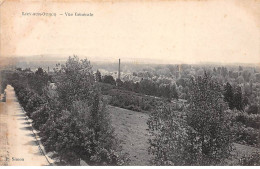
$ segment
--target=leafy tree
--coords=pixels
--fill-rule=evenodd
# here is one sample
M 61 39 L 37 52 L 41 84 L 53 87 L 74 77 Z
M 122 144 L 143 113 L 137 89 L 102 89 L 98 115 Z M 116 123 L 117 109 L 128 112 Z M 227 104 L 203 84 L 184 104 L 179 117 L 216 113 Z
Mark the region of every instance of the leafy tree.
M 101 74 L 99 70 L 98 69 L 95 75 L 96 75 L 96 80 L 97 82 L 101 82 L 102 81 Z
M 112 85 L 116 85 L 116 82 L 114 78 L 112 77 L 114 76 L 109 75 L 105 75 L 102 80 L 102 82 L 107 83 Z
M 158 92 L 158 88 L 159 88 L 157 84 L 155 84 L 155 82 L 151 80 L 147 79 L 142 79 L 139 84 L 140 88 L 140 93 L 144 93 L 143 94 L 156 96 Z
M 171 88 L 171 93 L 172 97 L 178 100 L 179 98 L 179 96 L 176 85 L 172 85 Z
M 233 98 L 234 100 L 234 95 L 232 87 L 228 81 L 224 87 L 224 101 L 228 103 L 229 108 L 232 110 L 234 107 Z
M 56 76 L 55 74 L 56 80 L 55 78 L 57 89 L 56 89 L 58 96 L 58 98 L 62 105 L 66 108 L 70 110 L 74 100 L 78 100 L 87 101 L 91 106 L 94 92 L 92 91 L 96 90 L 94 86 L 95 79 L 92 71 L 92 67 L 87 59 L 83 60 L 78 60 L 80 59 L 76 56 L 72 57 L 69 57 L 69 58 L 64 66 L 63 64 L 60 69 L 56 69 Z
M 196 138 L 196 134 L 192 128 L 188 126 L 186 121 L 178 116 L 179 113 L 177 109 L 168 104 L 163 105 L 158 107 L 153 111 L 151 113 L 147 122 L 149 128 L 149 132 L 151 136 L 149 140 L 150 145 L 148 150 L 151 155 L 153 153 L 152 164 L 157 165 L 198 165 L 198 159 L 200 156 L 199 145 L 197 148 L 195 138 Z
M 221 88 L 219 84 L 211 79 L 211 78 L 206 72 L 203 77 L 199 77 L 191 80 L 190 98 L 190 102 L 189 106 L 187 110 L 187 121 L 188 125 L 192 127 L 197 133 L 198 144 L 201 148 L 202 158 L 203 159 L 202 164 L 216 164 L 220 162 L 224 158 L 228 157 L 232 149 L 232 138 L 230 125 L 231 121 L 226 112 L 227 108 L 222 96 L 221 92 Z
M 56 88 L 57 95 L 55 95 L 51 98 L 49 118 L 43 126 L 41 134 L 42 135 L 42 139 L 47 151 L 56 151 L 60 157 L 61 164 L 73 165 L 77 165 L 80 158 L 92 165 L 120 165 L 127 161 L 120 154 L 119 143 L 115 136 L 113 128 L 109 119 L 108 113 L 106 110 L 106 104 L 101 97 L 97 88 L 90 64 L 87 60 L 80 60 L 75 56 L 69 58 L 65 65 L 62 65 L 60 69 L 56 69 L 56 82 L 57 90 Z
M 43 75 L 44 73 L 43 69 L 40 67 L 40 69 L 39 67 L 35 73 L 37 75 Z
M 17 71 L 22 71 L 22 68 L 16 68 Z
M 154 154 L 153 163 L 157 165 L 213 165 L 220 164 L 223 159 L 227 158 L 232 150 L 232 146 L 233 138 L 231 134 L 231 121 L 229 116 L 225 111 L 227 110 L 227 106 L 224 101 L 221 92 L 221 88 L 219 84 L 212 80 L 210 76 L 205 73 L 203 77 L 199 77 L 191 80 L 190 91 L 190 102 L 185 115 L 177 109 L 170 105 L 166 105 L 159 107 L 153 112 L 150 115 L 148 121 L 149 131 L 151 135 L 149 152 Z
M 50 78 L 49 77 L 47 73 L 45 72 L 44 71 L 42 68 L 38 68 L 36 72 L 35 73 L 31 73 L 27 75 L 27 79 L 28 85 L 30 85 L 31 90 L 32 89 L 40 95 L 44 94 L 43 93 L 44 88 L 46 87 L 48 83 Z
M 237 86 L 234 94 L 234 101 L 233 99 L 234 106 L 237 110 L 242 111 L 244 111 L 243 101 L 242 90 L 241 92 L 241 87 Z
M 239 71 L 243 71 L 243 67 L 241 66 L 239 66 Z
M 123 87 L 124 83 L 123 81 L 122 83 L 122 80 L 117 78 L 116 81 L 116 85 L 119 87 Z

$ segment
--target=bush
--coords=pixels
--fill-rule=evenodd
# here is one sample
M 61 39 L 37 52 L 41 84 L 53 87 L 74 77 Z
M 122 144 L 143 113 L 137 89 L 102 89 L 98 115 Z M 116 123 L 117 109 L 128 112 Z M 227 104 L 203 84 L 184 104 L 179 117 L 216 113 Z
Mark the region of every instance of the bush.
M 258 105 L 250 105 L 247 111 L 248 114 L 258 114 L 259 113 L 259 109 Z
M 260 152 L 255 152 L 251 154 L 252 155 L 242 157 L 239 161 L 239 165 L 246 166 L 259 166 L 260 164 Z
M 26 112 L 26 115 L 31 118 L 31 114 L 39 108 L 44 102 L 41 97 L 37 94 L 33 92 L 29 92 L 31 93 L 28 93 L 29 98 L 28 99 L 25 107 L 24 108 Z
M 46 104 L 42 105 L 42 106 L 37 109 L 39 110 L 34 111 L 31 116 L 31 117 L 33 120 L 33 126 L 38 130 L 45 124 L 49 117 L 50 107 L 49 108 L 48 104 Z
M 251 127 L 255 129 L 260 129 L 260 115 L 257 115 L 253 114 L 249 115 L 246 113 L 237 113 L 235 117 L 237 123 L 238 122 L 239 122 L 243 124 L 247 127 Z
M 131 110 L 140 112 L 141 111 L 148 112 L 154 109 L 155 109 L 156 106 L 162 105 L 162 100 L 160 99 L 154 98 L 150 96 L 146 96 L 141 94 L 137 94 L 133 92 L 115 89 L 111 89 L 107 94 L 113 97 L 110 100 L 109 104 L 115 106 Z
M 242 144 L 246 144 L 252 146 L 259 147 L 260 137 L 260 133 L 259 131 L 254 129 L 250 127 L 244 127 L 240 125 L 242 124 L 238 124 L 235 128 L 234 126 L 235 140 L 236 142 Z

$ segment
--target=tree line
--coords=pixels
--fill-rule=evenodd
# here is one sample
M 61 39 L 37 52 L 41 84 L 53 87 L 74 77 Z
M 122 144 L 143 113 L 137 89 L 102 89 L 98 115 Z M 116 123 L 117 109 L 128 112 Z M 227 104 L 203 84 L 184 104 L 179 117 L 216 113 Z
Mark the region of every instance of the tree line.
M 177 99 L 178 101 L 179 95 L 177 91 L 176 86 L 175 84 L 167 83 L 162 83 L 154 81 L 153 80 L 144 78 L 139 82 L 127 81 L 123 81 L 119 79 L 114 80 L 113 76 L 109 75 L 106 75 L 102 76 L 100 72 L 97 70 L 96 74 L 95 72 L 97 82 L 101 82 L 116 86 L 120 89 L 131 91 L 137 93 L 141 93 L 147 95 L 159 97 L 162 97 L 168 99 L 169 101 L 172 99 Z
M 87 59 L 81 60 L 76 56 L 69 58 L 63 66 L 58 64 L 52 77 L 50 76 L 40 68 L 35 72 L 19 69 L 7 76 L 6 81 L 14 87 L 19 102 L 24 109 L 26 113 L 33 121 L 33 125 L 40 133 L 41 140 L 47 152 L 54 152 L 59 160 L 58 164 L 63 165 L 79 165 L 80 159 L 84 160 L 90 165 L 119 165 L 126 164 L 128 160 L 127 156 L 121 152 L 120 143 L 115 135 L 106 106 L 107 104 L 103 98 L 95 82 L 95 77 L 90 63 Z M 55 82 L 55 89 L 50 88 L 49 82 Z

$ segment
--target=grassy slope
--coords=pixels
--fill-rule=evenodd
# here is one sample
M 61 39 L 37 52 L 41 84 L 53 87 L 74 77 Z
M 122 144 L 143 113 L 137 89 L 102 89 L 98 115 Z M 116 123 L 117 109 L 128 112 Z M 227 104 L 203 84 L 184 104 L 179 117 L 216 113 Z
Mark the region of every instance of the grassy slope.
M 119 138 L 119 139 L 123 141 L 123 151 L 129 154 L 131 160 L 130 165 L 150 165 L 149 160 L 152 156 L 148 154 L 148 149 L 149 145 L 148 140 L 149 137 L 148 132 L 148 127 L 146 123 L 148 118 L 148 114 L 133 111 L 116 107 L 109 106 L 109 111 L 111 115 L 112 125 L 115 127 L 115 131 Z M 232 152 L 233 156 L 226 160 L 225 165 L 233 165 L 237 163 L 239 159 L 244 155 L 248 155 L 255 151 L 260 151 L 260 149 L 249 146 L 234 143 L 235 150 Z
M 149 145 L 148 140 L 149 136 L 148 135 L 148 127 L 146 123 L 147 119 L 148 119 L 148 115 L 140 112 L 137 112 L 120 108 L 116 107 L 109 106 L 109 111 L 111 115 L 112 123 L 112 124 L 115 128 L 115 131 L 119 138 L 122 142 L 123 151 L 129 154 L 131 160 L 130 165 L 149 165 L 149 160 L 152 156 L 148 154 L 148 149 Z

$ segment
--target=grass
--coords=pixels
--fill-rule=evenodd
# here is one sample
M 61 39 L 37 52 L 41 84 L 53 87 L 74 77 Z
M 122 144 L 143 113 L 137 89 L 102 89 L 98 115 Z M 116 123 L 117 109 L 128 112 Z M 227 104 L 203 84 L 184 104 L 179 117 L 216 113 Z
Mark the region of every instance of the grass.
M 149 137 L 148 131 L 148 127 L 146 123 L 149 115 L 141 112 L 138 112 L 125 109 L 112 106 L 108 106 L 108 109 L 111 116 L 112 124 L 115 128 L 115 132 L 122 143 L 123 152 L 128 153 L 131 160 L 130 165 L 137 165 L 141 166 L 146 165 L 151 165 L 149 161 L 153 155 L 148 155 L 148 149 L 149 145 L 148 141 Z M 256 151 L 260 151 L 260 149 L 250 146 L 234 143 L 235 150 L 232 152 L 232 156 L 228 159 L 226 159 L 224 163 L 219 165 L 238 165 L 239 159 L 243 157 L 243 155 L 249 155 Z
M 148 149 L 149 145 L 148 140 L 149 137 L 148 132 L 148 127 L 146 123 L 148 118 L 148 114 L 142 113 L 111 106 L 108 106 L 111 117 L 112 123 L 115 129 L 115 131 L 118 137 L 122 142 L 122 144 L 123 152 L 128 153 L 131 160 L 130 165 L 150 165 L 149 161 L 151 157 L 152 156 L 148 154 Z

